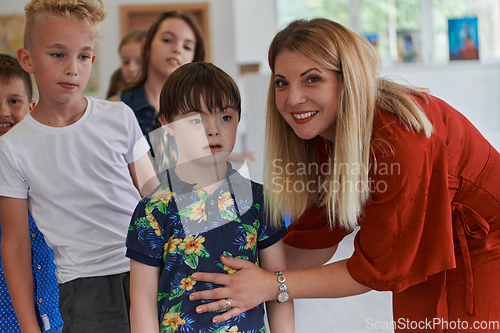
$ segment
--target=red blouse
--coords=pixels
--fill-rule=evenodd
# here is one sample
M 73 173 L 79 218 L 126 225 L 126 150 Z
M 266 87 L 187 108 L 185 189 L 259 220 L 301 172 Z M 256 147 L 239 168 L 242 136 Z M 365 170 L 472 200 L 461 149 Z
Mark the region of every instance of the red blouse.
M 431 138 L 407 129 L 397 115 L 381 110 L 377 112 L 374 125 L 374 136 L 371 147 L 376 167 L 371 169 L 372 194 L 363 211 L 354 243 L 355 251 L 346 264 L 350 274 L 356 281 L 373 289 L 393 291 L 394 318 L 396 331 L 407 329 L 408 321 L 440 320 L 441 325 L 428 326 L 422 331 L 441 332 L 447 322 L 462 320 L 472 329 L 475 321 L 488 320 L 500 320 L 500 254 L 500 155 L 463 115 L 438 98 L 428 95 L 429 103 L 416 99 L 435 128 Z M 322 207 L 312 207 L 298 220 L 291 225 L 284 243 L 301 248 L 324 248 L 334 246 L 349 233 L 340 228 L 329 229 L 327 215 Z M 319 144 L 319 159 L 326 161 L 324 144 Z M 490 332 L 500 330 L 498 326 Z

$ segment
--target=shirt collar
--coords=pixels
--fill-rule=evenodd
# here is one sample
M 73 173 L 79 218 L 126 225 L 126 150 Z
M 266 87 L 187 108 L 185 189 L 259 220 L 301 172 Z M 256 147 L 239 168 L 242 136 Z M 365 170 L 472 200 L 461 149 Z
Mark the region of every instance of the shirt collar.
M 175 172 L 175 166 L 167 170 L 167 176 L 164 181 L 168 183 L 170 177 L 170 182 L 171 186 L 170 190 L 174 192 L 179 194 L 191 192 L 196 184 L 194 183 L 188 183 L 180 179 Z M 230 182 L 233 187 L 241 185 L 243 181 L 243 177 L 232 167 L 231 163 L 226 161 L 227 167 L 226 178 L 225 176 L 226 181 L 220 186 L 226 186 L 228 177 Z

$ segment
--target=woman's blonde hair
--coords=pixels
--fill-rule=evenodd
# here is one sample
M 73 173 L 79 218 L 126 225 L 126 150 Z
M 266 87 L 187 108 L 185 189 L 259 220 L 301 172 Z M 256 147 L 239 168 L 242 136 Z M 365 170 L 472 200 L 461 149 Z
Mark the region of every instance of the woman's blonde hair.
M 105 6 L 102 0 L 31 0 L 25 7 L 25 11 L 26 21 L 24 35 L 24 45 L 27 49 L 31 47 L 35 38 L 36 26 L 39 23 L 44 22 L 50 19 L 58 17 L 64 17 L 75 20 L 81 21 L 91 32 L 94 38 L 97 38 L 98 25 L 106 16 Z
M 408 128 L 415 131 L 423 131 L 429 137 L 432 131 L 432 125 L 423 112 L 413 100 L 413 96 L 427 100 L 421 89 L 401 85 L 378 76 L 379 66 L 378 54 L 368 41 L 341 25 L 328 19 L 318 18 L 310 20 L 298 20 L 291 23 L 276 35 L 272 42 L 269 50 L 268 59 L 272 73 L 270 82 L 267 106 L 266 135 L 266 164 L 264 175 L 266 190 L 266 209 L 273 225 L 277 225 L 285 215 L 291 215 L 293 220 L 301 216 L 308 207 L 314 204 L 326 206 L 331 227 L 338 225 L 350 230 L 356 226 L 364 205 L 369 197 L 369 180 L 370 150 L 375 112 L 378 107 L 399 115 Z M 339 103 L 333 144 L 329 161 L 328 173 L 321 179 L 316 153 L 316 140 L 325 140 L 319 137 L 312 140 L 304 140 L 298 137 L 280 114 L 275 103 L 274 68 L 277 55 L 284 50 L 295 52 L 300 52 L 321 66 L 336 72 L 339 82 Z

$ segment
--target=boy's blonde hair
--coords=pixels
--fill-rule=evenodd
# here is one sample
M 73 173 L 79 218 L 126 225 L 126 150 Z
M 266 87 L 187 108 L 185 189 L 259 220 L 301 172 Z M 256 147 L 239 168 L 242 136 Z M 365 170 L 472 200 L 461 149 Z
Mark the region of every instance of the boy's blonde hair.
M 98 37 L 97 36 L 98 23 L 102 21 L 106 16 L 105 6 L 102 0 L 31 0 L 25 7 L 26 21 L 24 35 L 24 45 L 26 49 L 32 47 L 37 24 L 58 17 L 63 17 L 75 20 L 80 21 L 92 31 L 94 38 Z
M 427 99 L 420 89 L 398 84 L 378 76 L 379 63 L 378 54 L 368 41 L 337 23 L 327 19 L 318 18 L 311 20 L 300 20 L 293 22 L 275 36 L 269 49 L 268 60 L 272 72 L 268 96 L 266 130 L 266 165 L 264 177 L 267 190 L 266 206 L 273 224 L 277 224 L 286 215 L 292 215 L 292 220 L 301 216 L 308 207 L 315 204 L 325 206 L 328 214 L 331 227 L 338 225 L 350 230 L 356 226 L 364 205 L 369 198 L 369 170 L 374 118 L 377 109 L 383 109 L 398 115 L 410 130 L 424 132 L 427 137 L 431 135 L 432 125 L 423 112 L 414 101 L 414 97 Z M 323 67 L 333 71 L 338 78 L 340 87 L 338 111 L 333 145 L 329 163 L 333 164 L 329 174 L 325 176 L 325 188 L 315 186 L 316 191 L 309 191 L 309 183 L 318 181 L 319 172 L 300 172 L 299 167 L 317 165 L 316 149 L 316 141 L 325 139 L 303 140 L 297 136 L 278 111 L 275 100 L 274 68 L 277 55 L 284 50 L 295 52 L 300 52 Z M 301 192 L 282 190 L 290 184 L 308 184 L 307 190 Z M 363 190 L 352 189 L 348 184 L 362 184 Z M 283 175 L 283 165 L 286 165 L 287 174 Z M 356 168 L 360 172 L 348 172 Z

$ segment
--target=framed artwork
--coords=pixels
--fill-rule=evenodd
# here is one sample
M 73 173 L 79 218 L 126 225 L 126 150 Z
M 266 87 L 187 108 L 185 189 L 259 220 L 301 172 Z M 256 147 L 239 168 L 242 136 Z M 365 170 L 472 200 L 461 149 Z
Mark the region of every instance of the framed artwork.
M 11 55 L 15 57 L 17 49 L 23 46 L 24 29 L 25 19 L 24 15 L 0 15 L 0 53 L 3 53 Z
M 24 35 L 25 15 L 0 15 L 0 53 L 8 54 L 16 58 L 17 49 L 23 47 Z M 38 92 L 35 81 L 33 75 L 31 75 L 32 82 L 33 86 L 33 99 L 38 101 Z
M 478 27 L 477 17 L 471 17 L 467 18 L 449 19 L 448 26 L 449 48 L 450 60 L 479 60 L 479 54 Z
M 363 35 L 374 47 L 378 52 L 378 34 L 376 33 L 367 33 Z
M 402 63 L 417 62 L 421 61 L 421 54 L 420 47 L 419 32 L 414 30 L 410 30 L 408 31 L 397 31 L 397 36 L 398 62 Z

